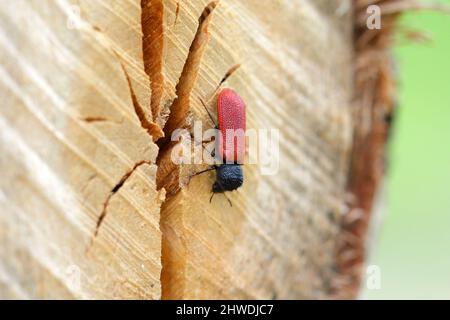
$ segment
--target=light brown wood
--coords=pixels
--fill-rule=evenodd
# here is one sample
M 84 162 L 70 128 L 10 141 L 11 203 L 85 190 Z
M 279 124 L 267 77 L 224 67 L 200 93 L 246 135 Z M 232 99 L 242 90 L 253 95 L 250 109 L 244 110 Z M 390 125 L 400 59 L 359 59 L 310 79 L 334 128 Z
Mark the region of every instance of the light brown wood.
M 140 1 L 77 1 L 25 0 L 2 3 L 0 10 L 0 94 L 2 101 L 0 112 L 0 170 L 2 174 L 0 185 L 0 298 L 135 298 L 160 299 L 161 237 L 159 226 L 160 205 L 164 198 L 164 192 L 156 191 L 155 185 L 157 148 L 149 133 L 159 130 L 156 126 L 151 127 L 152 115 L 148 112 L 150 104 L 150 84 L 143 62 Z
M 184 76 L 187 83 L 179 82 L 175 90 L 183 103 L 174 102 L 168 124 L 176 112 L 173 127 L 164 127 L 167 135 L 173 128 L 190 125 L 192 120 L 201 119 L 206 126 L 212 126 L 199 100 L 211 100 L 207 107 L 215 111 L 214 95 L 218 86 L 235 88 L 247 103 L 247 128 L 279 130 L 281 136 L 279 162 L 279 170 L 274 176 L 261 175 L 261 165 L 244 165 L 245 182 L 242 188 L 228 195 L 233 204 L 231 208 L 224 196 L 218 194 L 210 205 L 209 196 L 215 173 L 194 177 L 186 187 L 188 175 L 206 166 L 190 166 L 174 167 L 164 152 L 171 153 L 170 146 L 160 152 L 159 169 L 162 173 L 159 182 L 170 195 L 161 212 L 163 239 L 163 298 L 322 298 L 332 296 L 336 275 L 336 245 L 340 230 L 340 219 L 346 212 L 346 184 L 352 138 L 351 102 L 352 90 L 352 32 L 351 7 L 347 1 L 326 2 L 262 1 L 164 1 L 165 38 L 167 61 L 188 61 Z M 182 74 L 181 65 L 169 64 L 171 74 L 166 75 L 168 84 L 173 84 L 171 73 Z M 187 119 L 185 113 L 193 113 Z
M 351 160 L 355 156 L 354 132 L 358 125 L 353 102 L 355 67 L 353 4 L 350 0 L 220 0 L 80 0 L 20 0 L 0 6 L 0 95 L 3 105 L 0 111 L 0 249 L 0 298 L 134 298 L 153 299 L 250 298 L 277 299 L 353 297 L 360 279 L 361 265 L 347 273 L 341 267 L 353 258 L 347 242 L 349 237 L 345 224 L 353 217 L 349 192 Z M 224 195 L 217 195 L 209 202 L 215 172 L 189 178 L 194 173 L 204 169 L 206 165 L 176 165 L 171 160 L 172 151 L 180 146 L 170 141 L 174 129 L 191 129 L 195 120 L 200 120 L 205 130 L 213 126 L 200 100 L 215 114 L 216 94 L 223 87 L 232 87 L 247 103 L 247 129 L 275 130 L 280 136 L 279 144 L 271 148 L 280 168 L 271 175 L 262 174 L 263 163 L 244 165 L 245 183 L 239 190 L 228 194 L 232 208 Z M 376 164 L 383 149 L 381 144 L 376 156 L 370 165 Z

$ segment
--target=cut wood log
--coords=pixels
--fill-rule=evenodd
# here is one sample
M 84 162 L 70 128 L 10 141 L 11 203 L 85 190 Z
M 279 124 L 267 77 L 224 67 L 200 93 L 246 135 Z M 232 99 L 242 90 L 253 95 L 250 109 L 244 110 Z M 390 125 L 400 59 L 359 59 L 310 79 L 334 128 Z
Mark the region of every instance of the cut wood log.
M 383 155 L 385 140 L 371 140 L 365 149 L 359 115 L 373 111 L 380 92 L 365 106 L 354 91 L 355 77 L 354 9 L 352 1 L 206 0 L 82 0 L 75 2 L 67 0 L 20 0 L 0 6 L 0 95 L 4 104 L 0 111 L 0 204 L 0 298 L 21 298 L 278 299 L 356 297 L 365 255 L 364 243 L 368 219 L 354 227 L 351 219 L 360 208 L 367 219 L 382 173 L 378 164 Z M 192 177 L 194 173 L 207 168 L 205 164 L 176 164 L 171 157 L 195 135 L 195 123 L 206 129 L 214 127 L 203 105 L 215 116 L 217 93 L 226 86 L 235 89 L 247 104 L 247 128 L 269 141 L 268 147 L 259 139 L 257 149 L 249 149 L 248 160 L 257 160 L 244 165 L 245 184 L 235 192 L 217 195 L 209 202 L 215 171 Z M 179 143 L 172 141 L 172 135 L 180 128 L 187 129 Z M 387 132 L 378 122 L 369 127 L 369 133 Z M 380 86 L 391 82 L 388 69 Z M 363 79 L 360 92 L 371 91 Z M 392 101 L 388 99 L 383 107 L 390 108 Z
M 3 103 L 0 113 L 0 170 L 2 174 L 0 185 L 1 214 L 0 219 L 0 297 L 35 298 L 160 298 L 161 238 L 159 227 L 159 209 L 165 193 L 155 188 L 157 146 L 152 141 L 152 135 L 161 130 L 153 122 L 150 111 L 150 82 L 144 70 L 141 26 L 141 9 L 139 1 L 78 1 L 75 6 L 66 1 L 39 1 L 4 2 L 0 8 L 0 92 Z
M 167 154 L 172 151 L 170 144 L 161 144 L 158 183 L 160 187 L 165 187 L 169 196 L 161 211 L 163 239 L 162 270 L 163 299 L 236 298 L 323 298 L 331 296 L 336 275 L 336 243 L 340 233 L 339 223 L 346 210 L 345 196 L 352 135 L 351 99 L 352 95 L 352 25 L 350 5 L 343 12 L 340 8 L 346 1 L 327 2 L 231 1 L 205 1 L 164 1 L 164 42 L 171 48 L 165 52 L 167 61 L 187 61 L 185 65 L 169 65 L 171 72 L 181 76 L 177 86 L 168 90 L 177 94 L 164 130 L 167 138 L 175 128 L 192 126 L 192 121 L 201 119 L 204 125 L 212 126 L 200 100 L 208 101 L 209 110 L 215 111 L 215 95 L 219 87 L 233 87 L 247 102 L 247 127 L 251 129 L 275 130 L 280 133 L 279 149 L 273 148 L 279 167 L 274 174 L 264 175 L 263 163 L 244 166 L 245 182 L 241 189 L 228 195 L 234 206 L 229 206 L 226 197 L 219 195 L 209 204 L 209 197 L 215 174 L 194 177 L 186 187 L 190 174 L 205 166 L 174 166 Z M 171 85 L 172 75 L 163 74 Z

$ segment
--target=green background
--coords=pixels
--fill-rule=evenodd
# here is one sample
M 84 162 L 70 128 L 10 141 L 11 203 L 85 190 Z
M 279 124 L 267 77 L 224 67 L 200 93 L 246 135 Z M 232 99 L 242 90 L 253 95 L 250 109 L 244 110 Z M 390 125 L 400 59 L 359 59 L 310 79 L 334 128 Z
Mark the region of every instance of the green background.
M 377 233 L 369 264 L 379 266 L 381 273 L 381 287 L 378 291 L 365 289 L 362 297 L 368 299 L 413 299 L 417 298 L 432 299 L 450 299 L 450 51 L 450 15 L 428 12 L 406 13 L 400 21 L 401 25 L 424 31 L 432 37 L 432 42 L 424 44 L 407 43 L 399 34 L 395 50 L 399 76 L 399 103 L 389 148 L 389 167 L 383 191 L 384 203 L 382 209 L 380 228 Z M 450 5 L 450 0 L 440 1 Z

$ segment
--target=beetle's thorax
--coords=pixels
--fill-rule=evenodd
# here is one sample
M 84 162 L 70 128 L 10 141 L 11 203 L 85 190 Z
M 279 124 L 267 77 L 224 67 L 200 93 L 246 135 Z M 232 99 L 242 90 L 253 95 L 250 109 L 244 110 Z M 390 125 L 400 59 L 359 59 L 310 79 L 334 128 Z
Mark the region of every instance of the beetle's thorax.
M 213 186 L 213 193 L 219 193 L 227 191 L 232 191 L 238 189 L 243 183 L 243 173 L 241 165 L 237 164 L 222 164 L 216 168 L 216 180 Z

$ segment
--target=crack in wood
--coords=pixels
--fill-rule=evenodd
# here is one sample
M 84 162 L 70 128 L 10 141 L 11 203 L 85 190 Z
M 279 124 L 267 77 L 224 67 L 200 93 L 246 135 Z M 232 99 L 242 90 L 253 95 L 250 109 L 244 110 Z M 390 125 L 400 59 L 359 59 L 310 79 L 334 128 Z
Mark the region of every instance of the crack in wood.
M 147 119 L 147 116 L 143 108 L 140 104 L 138 100 L 134 90 L 132 86 L 131 79 L 125 67 L 120 60 L 120 64 L 124 74 L 127 81 L 133 106 L 136 114 L 140 122 L 142 128 L 145 129 L 152 139 L 155 139 L 155 137 L 159 137 L 163 135 L 163 134 L 159 125 Z
M 176 25 L 177 22 L 179 17 L 180 11 L 180 6 L 181 8 L 180 1 L 177 1 L 176 5 L 176 9 L 174 23 L 173 25 Z
M 161 101 L 163 96 L 164 80 L 162 71 L 163 65 L 164 31 L 163 19 L 164 15 L 164 4 L 163 0 L 141 0 L 141 23 L 143 35 L 142 40 L 143 46 L 144 69 L 150 80 L 150 87 L 152 92 L 150 105 L 153 118 L 155 122 L 158 122 L 161 110 Z M 163 136 L 158 136 L 154 141 Z
M 190 96 L 195 84 L 205 48 L 209 40 L 209 35 L 208 28 L 211 18 L 211 14 L 217 5 L 218 1 L 212 1 L 203 10 L 199 18 L 199 22 L 196 33 L 190 47 L 189 53 L 185 63 L 176 88 L 176 97 L 170 108 L 170 115 L 164 128 L 165 138 L 158 141 L 159 148 L 160 148 L 157 159 L 158 172 L 157 173 L 157 188 L 160 189 L 164 187 L 168 195 L 176 193 L 177 185 L 174 181 L 178 179 L 178 175 L 173 173 L 177 166 L 170 162 L 168 155 L 171 151 L 174 144 L 170 141 L 170 137 L 173 131 L 177 128 L 186 126 L 185 122 L 190 108 Z M 222 80 L 228 78 L 239 66 L 233 66 L 227 73 Z M 162 176 L 163 172 L 166 175 Z
M 212 1 L 204 9 L 199 19 L 197 31 L 190 47 L 188 56 L 185 63 L 178 83 L 176 87 L 176 98 L 170 108 L 170 115 L 164 128 L 165 138 L 163 144 L 170 140 L 170 136 L 175 129 L 184 126 L 188 112 L 190 108 L 190 95 L 196 82 L 204 51 L 209 40 L 209 35 L 208 28 L 211 18 L 211 14 L 217 5 L 217 1 Z
M 204 9 L 199 19 L 197 30 L 190 47 L 189 51 L 176 87 L 176 98 L 169 107 L 169 116 L 164 126 L 164 134 L 165 138 L 158 141 L 159 150 L 157 158 L 157 189 L 162 189 L 168 179 L 169 175 L 173 180 L 178 181 L 178 175 L 169 174 L 164 178 L 164 182 L 158 181 L 158 177 L 165 171 L 172 173 L 175 172 L 176 166 L 171 171 L 166 167 L 174 164 L 170 161 L 165 160 L 171 151 L 170 137 L 174 129 L 181 125 L 185 126 L 185 121 L 190 108 L 190 96 L 197 78 L 204 50 L 209 40 L 208 26 L 211 18 L 211 14 L 219 1 L 211 1 Z M 163 23 L 164 7 L 162 0 L 141 0 L 142 14 L 141 20 L 143 32 L 144 64 L 146 73 L 148 74 L 151 81 L 152 96 L 151 105 L 153 119 L 158 119 L 160 111 L 160 106 L 163 93 L 163 80 L 162 67 L 163 63 L 164 27 Z M 162 276 L 166 267 L 164 257 L 169 253 L 161 251 L 162 269 L 160 282 L 163 293 L 168 285 Z M 176 10 L 175 24 L 179 18 L 180 8 L 180 4 L 178 0 Z M 163 217 L 164 213 L 164 205 L 168 198 L 161 204 L 160 216 Z M 231 70 L 225 76 L 221 84 L 235 70 Z M 112 196 L 112 192 L 105 203 L 105 213 L 108 202 Z M 168 195 L 171 190 L 166 190 Z M 164 237 L 163 227 L 161 231 Z
M 128 179 L 133 173 L 135 171 L 141 166 L 145 164 L 151 165 L 151 162 L 144 160 L 143 160 L 136 163 L 131 170 L 124 174 L 117 184 L 113 187 L 109 194 L 104 202 L 102 211 L 100 215 L 97 220 L 96 227 L 95 229 L 93 238 L 97 237 L 100 228 L 107 214 L 107 209 L 110 201 L 114 194 L 116 194 L 121 188 Z
M 104 117 L 99 117 L 91 116 L 89 117 L 84 117 L 79 120 L 81 120 L 85 122 L 92 123 L 97 122 L 101 122 L 110 121 Z

